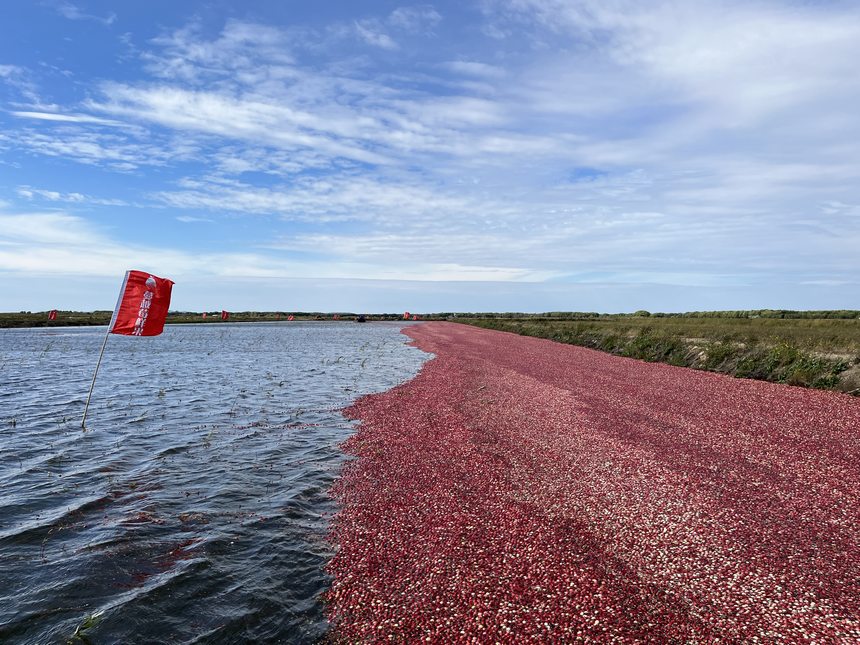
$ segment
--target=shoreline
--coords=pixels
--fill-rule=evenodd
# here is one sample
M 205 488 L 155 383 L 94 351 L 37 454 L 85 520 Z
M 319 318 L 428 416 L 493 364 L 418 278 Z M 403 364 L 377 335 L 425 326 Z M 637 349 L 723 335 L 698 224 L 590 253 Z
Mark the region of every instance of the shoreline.
M 362 423 L 343 448 L 353 457 L 332 491 L 340 506 L 330 535 L 339 548 L 328 569 L 334 580 L 327 597 L 334 639 L 368 641 L 429 639 L 435 642 L 501 641 L 689 641 L 769 639 L 860 639 L 860 406 L 853 397 L 620 358 L 593 350 L 454 324 L 431 323 L 403 330 L 420 349 L 434 354 L 414 379 L 387 392 L 359 399 L 343 413 Z
M 860 349 L 857 345 L 860 329 L 848 310 L 825 312 L 806 312 L 820 317 L 803 317 L 801 312 L 773 312 L 787 317 L 780 318 L 752 315 L 739 317 L 730 315 L 749 312 L 727 312 L 723 315 L 651 314 L 647 316 L 602 314 L 550 318 L 537 316 L 500 318 L 496 315 L 474 318 L 451 318 L 452 314 L 425 314 L 420 321 L 451 321 L 600 350 L 615 355 L 747 378 L 827 390 L 841 391 L 860 396 Z M 232 312 L 227 322 L 217 312 L 204 319 L 201 313 L 174 311 L 168 315 L 166 326 L 197 324 L 290 324 L 314 322 L 377 322 L 406 323 L 401 314 L 362 314 L 335 312 Z M 0 313 L 0 329 L 48 329 L 62 327 L 97 327 L 107 325 L 112 313 L 108 311 L 90 312 L 60 312 L 56 320 L 48 320 L 45 312 Z

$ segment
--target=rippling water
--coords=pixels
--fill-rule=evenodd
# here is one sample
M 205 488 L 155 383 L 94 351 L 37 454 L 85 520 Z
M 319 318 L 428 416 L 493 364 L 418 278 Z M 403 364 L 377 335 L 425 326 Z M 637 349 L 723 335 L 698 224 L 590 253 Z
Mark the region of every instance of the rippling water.
M 407 345 L 399 325 L 334 323 L 171 325 L 159 338 L 110 337 L 89 412 L 86 434 L 80 430 L 80 417 L 105 328 L 0 330 L 0 642 L 160 643 L 313 642 L 327 629 L 319 596 L 329 583 L 322 569 L 332 552 L 325 538 L 333 505 L 326 492 L 346 458 L 337 447 L 353 430 L 338 410 L 362 394 L 385 390 L 413 376 L 428 355 Z

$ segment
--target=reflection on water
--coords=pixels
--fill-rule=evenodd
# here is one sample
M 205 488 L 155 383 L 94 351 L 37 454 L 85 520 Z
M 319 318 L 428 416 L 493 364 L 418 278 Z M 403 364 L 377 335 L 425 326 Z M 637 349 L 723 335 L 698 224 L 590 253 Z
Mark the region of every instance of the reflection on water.
M 408 346 L 399 325 L 335 323 L 172 325 L 158 338 L 110 337 L 88 416 L 89 433 L 80 432 L 80 418 L 105 328 L 0 330 L 0 642 L 31 643 L 62 642 L 313 642 L 327 630 L 318 596 L 329 584 L 322 568 L 332 552 L 325 536 L 334 506 L 326 493 L 345 458 L 337 448 L 353 428 L 337 411 L 361 394 L 384 390 L 413 376 L 428 355 Z

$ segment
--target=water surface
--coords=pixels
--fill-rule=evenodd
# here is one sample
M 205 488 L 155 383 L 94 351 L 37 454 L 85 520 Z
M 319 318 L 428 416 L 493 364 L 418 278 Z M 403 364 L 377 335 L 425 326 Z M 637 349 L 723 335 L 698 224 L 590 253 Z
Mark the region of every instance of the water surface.
M 105 328 L 0 329 L 0 642 L 27 643 L 80 642 L 216 643 L 239 642 L 313 642 L 327 631 L 319 596 L 329 585 L 322 568 L 333 553 L 325 538 L 334 505 L 326 493 L 346 458 L 337 447 L 354 429 L 338 411 L 361 394 L 385 390 L 415 375 L 428 355 L 408 346 L 398 324 L 315 323 L 171 325 L 157 338 L 110 337 L 90 408 L 86 433 L 80 431 L 80 418 Z

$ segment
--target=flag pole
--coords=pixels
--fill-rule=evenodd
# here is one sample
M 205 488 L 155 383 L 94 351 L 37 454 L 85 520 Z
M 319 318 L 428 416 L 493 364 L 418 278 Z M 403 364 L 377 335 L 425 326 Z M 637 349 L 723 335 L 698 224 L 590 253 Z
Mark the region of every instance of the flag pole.
M 81 424 L 82 431 L 87 431 L 85 424 L 88 409 L 96 380 L 97 375 L 102 358 L 105 351 L 107 341 L 110 334 L 114 327 L 128 282 L 131 271 L 129 269 L 125 274 L 114 311 L 108 325 L 97 363 L 95 369 L 90 389 L 87 398 Z
M 111 325 L 108 326 L 95 369 L 91 385 L 86 402 L 81 425 L 83 431 L 87 431 L 85 424 L 87 413 L 100 364 L 105 351 L 107 341 L 110 334 Z

